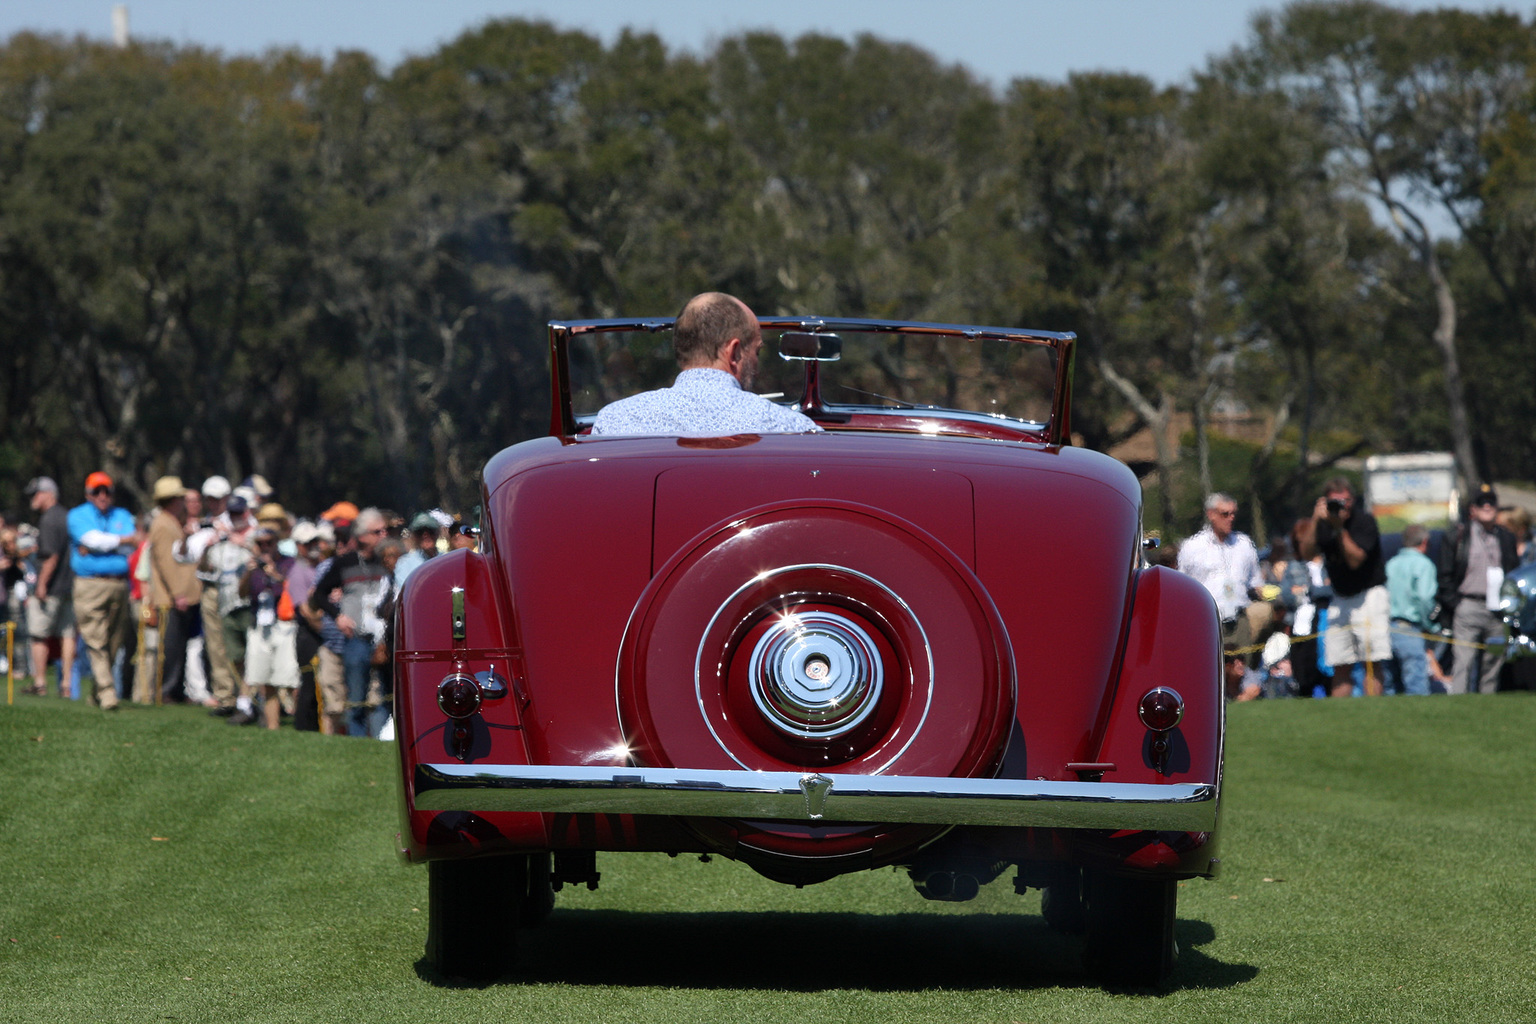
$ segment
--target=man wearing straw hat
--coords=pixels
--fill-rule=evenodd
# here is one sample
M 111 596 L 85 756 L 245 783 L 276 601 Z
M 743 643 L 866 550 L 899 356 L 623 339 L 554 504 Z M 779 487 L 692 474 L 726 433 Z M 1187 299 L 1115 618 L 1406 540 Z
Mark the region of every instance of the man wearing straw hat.
M 163 476 L 155 482 L 152 497 L 160 510 L 150 527 L 151 599 L 161 618 L 163 673 L 160 693 L 164 700 L 178 702 L 185 700 L 185 658 L 187 642 L 196 622 L 201 592 L 194 565 L 176 560 L 175 547 L 189 534 L 185 500 L 185 488 L 178 476 Z

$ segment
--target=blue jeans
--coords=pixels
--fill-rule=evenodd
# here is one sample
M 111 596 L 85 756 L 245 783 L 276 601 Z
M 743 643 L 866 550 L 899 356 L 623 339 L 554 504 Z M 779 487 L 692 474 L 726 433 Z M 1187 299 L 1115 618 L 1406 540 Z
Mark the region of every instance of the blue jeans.
M 365 704 L 370 680 L 373 645 L 372 639 L 365 634 L 347 638 L 342 654 L 348 705 L 346 712 L 347 734 L 354 737 L 366 737 L 370 735 L 368 725 L 368 709 Z
M 1390 639 L 1396 670 L 1396 678 L 1401 692 L 1410 695 L 1429 695 L 1429 690 L 1425 640 L 1419 635 L 1399 631 L 1412 628 L 1401 622 L 1393 621 Z

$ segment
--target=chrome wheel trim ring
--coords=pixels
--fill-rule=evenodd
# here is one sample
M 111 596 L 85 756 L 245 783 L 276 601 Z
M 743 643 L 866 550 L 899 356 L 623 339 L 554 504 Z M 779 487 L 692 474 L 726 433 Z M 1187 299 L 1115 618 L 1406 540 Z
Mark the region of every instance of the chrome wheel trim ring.
M 840 565 L 825 563 L 800 563 L 766 571 L 741 586 L 716 610 L 704 632 L 706 637 L 712 634 L 722 614 L 745 592 L 768 578 L 805 570 L 823 570 L 836 573 L 844 573 L 863 580 L 878 588 L 905 614 L 919 636 L 919 649 L 909 652 L 909 656 L 926 667 L 926 681 L 933 679 L 933 653 L 924 628 L 907 603 L 888 587 L 868 574 Z M 721 750 L 742 768 L 752 770 L 756 767 L 741 758 L 723 739 L 710 718 L 704 697 L 705 666 L 711 657 L 719 658 L 719 652 L 707 651 L 701 643 L 695 658 L 693 683 L 696 705 L 711 736 Z M 921 695 L 921 709 L 916 722 L 905 742 L 871 770 L 867 774 L 880 774 L 897 761 L 915 742 L 926 723 L 933 701 L 933 686 L 927 685 Z M 796 591 L 783 595 L 787 599 L 815 599 L 825 597 L 825 593 Z
M 863 723 L 877 706 L 883 688 L 884 672 L 878 649 L 866 630 L 849 618 L 827 610 L 782 615 L 759 639 L 750 656 L 748 673 L 751 696 L 760 713 L 773 727 L 792 737 L 809 740 L 830 739 L 845 735 Z

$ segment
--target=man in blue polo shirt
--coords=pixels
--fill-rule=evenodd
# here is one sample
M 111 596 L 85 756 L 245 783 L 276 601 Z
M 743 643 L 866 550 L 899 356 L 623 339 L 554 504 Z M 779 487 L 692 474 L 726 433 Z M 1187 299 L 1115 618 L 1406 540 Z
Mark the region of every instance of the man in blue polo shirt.
M 76 624 L 90 656 L 96 701 L 105 711 L 117 708 L 118 700 L 113 674 L 114 657 L 125 642 L 129 609 L 128 557 L 135 545 L 135 522 L 131 513 L 113 504 L 114 483 L 105 472 L 94 472 L 86 478 L 86 502 L 70 510 L 67 521 L 70 536 Z

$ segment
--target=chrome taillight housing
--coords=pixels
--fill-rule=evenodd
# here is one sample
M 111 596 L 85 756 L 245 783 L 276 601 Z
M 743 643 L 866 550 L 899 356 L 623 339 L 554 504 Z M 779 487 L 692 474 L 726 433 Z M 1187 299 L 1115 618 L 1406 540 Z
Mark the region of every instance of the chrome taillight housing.
M 1182 719 L 1185 707 L 1183 699 L 1174 689 L 1159 686 L 1148 691 L 1141 699 L 1138 705 L 1138 715 L 1150 733 L 1147 751 L 1153 768 L 1160 774 L 1167 775 L 1171 749 L 1170 734 L 1178 725 Z
M 444 714 L 453 719 L 459 720 L 468 718 L 480 710 L 484 697 L 482 689 L 476 679 L 466 674 L 456 672 L 445 677 L 438 686 L 437 703 Z
M 1159 733 L 1165 733 L 1175 728 L 1182 719 L 1185 705 L 1182 697 L 1174 689 L 1159 686 L 1147 692 L 1141 699 L 1138 706 L 1138 713 L 1142 722 L 1149 730 Z

